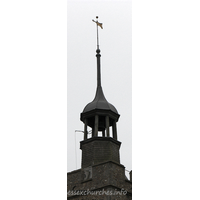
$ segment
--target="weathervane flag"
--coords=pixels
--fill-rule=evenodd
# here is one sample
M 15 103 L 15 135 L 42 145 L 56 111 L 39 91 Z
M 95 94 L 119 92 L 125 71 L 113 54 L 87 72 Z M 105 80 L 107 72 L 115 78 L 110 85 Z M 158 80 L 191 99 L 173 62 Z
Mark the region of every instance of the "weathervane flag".
M 98 22 L 99 21 L 91 20 L 94 22 L 99 26 L 101 27 L 102 30 L 103 28 L 103 24 Z

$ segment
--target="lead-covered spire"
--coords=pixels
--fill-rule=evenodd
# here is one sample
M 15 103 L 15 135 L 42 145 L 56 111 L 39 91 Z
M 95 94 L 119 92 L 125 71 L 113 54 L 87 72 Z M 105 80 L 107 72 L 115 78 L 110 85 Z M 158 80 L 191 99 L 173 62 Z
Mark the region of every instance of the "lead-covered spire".
M 97 85 L 96 94 L 94 100 L 86 105 L 82 113 L 81 114 L 81 121 L 85 124 L 84 133 L 84 140 L 88 139 L 87 130 L 88 126 L 92 128 L 92 137 L 98 137 L 98 131 L 102 131 L 102 137 L 110 137 L 110 133 L 109 128 L 111 125 L 113 129 L 113 138 L 117 140 L 117 134 L 116 123 L 118 120 L 120 115 L 118 113 L 115 107 L 107 101 L 103 93 L 103 90 L 101 84 L 101 71 L 100 58 L 101 56 L 99 46 L 98 27 L 99 25 L 102 29 L 103 28 L 103 24 L 98 22 L 98 20 L 96 21 L 92 20 L 93 21 L 97 24 L 97 48 L 96 52 L 97 62 Z M 96 18 L 98 19 L 98 16 Z

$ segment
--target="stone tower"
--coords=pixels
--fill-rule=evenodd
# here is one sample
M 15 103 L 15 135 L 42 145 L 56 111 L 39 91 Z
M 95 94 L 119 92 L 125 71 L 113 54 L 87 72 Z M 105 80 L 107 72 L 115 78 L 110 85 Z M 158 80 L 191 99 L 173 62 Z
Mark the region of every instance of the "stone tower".
M 132 183 L 131 172 L 129 180 L 125 175 L 125 167 L 120 162 L 120 156 L 119 151 L 121 142 L 117 140 L 117 123 L 120 116 L 116 108 L 106 100 L 102 90 L 101 81 L 100 58 L 101 56 L 98 41 L 98 31 L 97 34 L 97 48 L 96 53 L 97 61 L 97 85 L 96 94 L 94 100 L 85 106 L 81 114 L 80 118 L 84 125 L 84 140 L 80 142 L 80 148 L 82 151 L 82 160 L 81 169 L 69 172 L 67 176 L 68 192 L 68 199 L 85 200 L 85 199 L 90 200 L 96 199 L 101 200 L 132 199 Z M 98 30 L 98 25 L 100 26 L 98 21 L 93 21 L 97 23 L 97 32 Z M 91 129 L 91 134 L 87 131 L 89 126 Z

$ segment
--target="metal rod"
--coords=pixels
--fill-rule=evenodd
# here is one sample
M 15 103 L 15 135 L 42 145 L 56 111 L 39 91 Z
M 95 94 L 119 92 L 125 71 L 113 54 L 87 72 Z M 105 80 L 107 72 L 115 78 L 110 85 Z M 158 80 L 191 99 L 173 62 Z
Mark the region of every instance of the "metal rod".
M 98 32 L 98 23 L 97 25 L 97 49 L 99 49 L 99 45 Z
M 98 30 L 98 26 L 99 26 L 103 29 L 102 23 L 99 23 L 98 20 L 98 16 L 96 16 L 96 22 L 95 20 L 91 20 L 96 23 L 97 27 L 97 49 L 99 49 L 99 41 Z
M 76 130 L 75 132 L 75 154 L 76 166 L 76 170 L 77 168 L 77 157 L 76 144 Z

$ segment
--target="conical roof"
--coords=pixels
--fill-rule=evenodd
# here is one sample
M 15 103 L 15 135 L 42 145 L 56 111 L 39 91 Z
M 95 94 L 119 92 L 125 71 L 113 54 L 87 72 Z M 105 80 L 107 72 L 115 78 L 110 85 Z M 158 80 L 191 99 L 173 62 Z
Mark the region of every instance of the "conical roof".
M 116 108 L 110 103 L 107 101 L 103 93 L 102 87 L 101 86 L 97 86 L 96 93 L 94 100 L 86 105 L 83 111 L 83 113 L 91 111 L 96 109 L 101 110 L 109 110 L 117 114 L 118 114 L 118 112 Z

